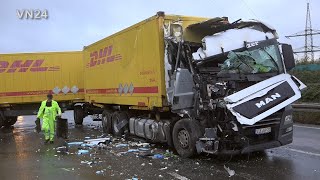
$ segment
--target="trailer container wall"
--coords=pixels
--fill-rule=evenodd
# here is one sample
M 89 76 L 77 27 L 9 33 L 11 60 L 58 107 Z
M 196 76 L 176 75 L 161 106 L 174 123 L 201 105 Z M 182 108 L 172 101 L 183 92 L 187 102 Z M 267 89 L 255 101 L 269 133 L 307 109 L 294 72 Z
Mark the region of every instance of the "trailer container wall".
M 0 104 L 4 105 L 7 104 L 17 104 L 37 102 L 44 100 L 46 95 L 50 92 L 54 94 L 54 99 L 58 101 L 64 101 L 84 99 L 83 84 L 83 69 L 82 52 L 50 52 L 46 53 L 33 53 L 11 54 L 0 54 Z
M 161 107 L 166 105 L 166 94 L 164 70 L 164 39 L 163 24 L 173 21 L 183 20 L 185 27 L 190 24 L 199 22 L 205 20 L 205 18 L 198 18 L 174 16 L 154 16 L 141 22 L 99 41 L 84 48 L 85 78 L 85 98 L 87 102 L 92 102 L 104 104 L 113 104 L 152 107 Z

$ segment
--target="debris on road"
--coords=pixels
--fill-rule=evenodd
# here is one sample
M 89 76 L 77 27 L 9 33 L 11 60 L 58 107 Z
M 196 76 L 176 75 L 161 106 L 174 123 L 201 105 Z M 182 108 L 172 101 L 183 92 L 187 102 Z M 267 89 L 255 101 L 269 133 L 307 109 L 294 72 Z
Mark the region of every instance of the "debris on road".
M 68 146 L 77 146 L 83 144 L 83 142 L 70 142 L 69 141 Z
M 128 144 L 117 144 L 115 147 L 117 148 L 124 147 L 128 147 Z
M 65 171 L 70 171 L 68 172 L 73 171 L 74 171 L 74 168 L 60 168 Z
M 80 149 L 79 151 L 78 149 L 78 155 L 87 154 L 89 154 L 89 150 L 84 150 Z
M 224 168 L 228 173 L 230 178 L 231 177 L 235 175 L 235 171 L 230 169 L 228 166 L 227 168 L 224 164 Z
M 189 178 L 182 176 L 174 172 L 169 172 L 167 173 L 177 179 L 182 180 L 189 180 Z
M 161 154 L 155 154 L 155 156 L 154 154 L 152 158 L 155 159 L 163 159 L 165 157 Z
M 68 149 L 67 146 L 60 146 L 62 147 L 57 147 L 56 150 L 57 153 L 67 153 Z
M 126 152 L 139 152 L 139 149 L 130 149 Z
M 97 139 L 88 139 L 84 140 L 85 143 L 90 144 L 97 145 L 101 143 L 104 144 L 108 144 L 111 140 L 111 138 L 99 138 Z
M 89 166 L 93 164 L 93 162 L 91 161 L 81 161 L 81 164 L 85 164 L 89 165 Z
M 103 175 L 106 170 L 107 169 L 102 169 L 104 170 L 100 170 L 96 171 L 96 174 L 99 175 Z

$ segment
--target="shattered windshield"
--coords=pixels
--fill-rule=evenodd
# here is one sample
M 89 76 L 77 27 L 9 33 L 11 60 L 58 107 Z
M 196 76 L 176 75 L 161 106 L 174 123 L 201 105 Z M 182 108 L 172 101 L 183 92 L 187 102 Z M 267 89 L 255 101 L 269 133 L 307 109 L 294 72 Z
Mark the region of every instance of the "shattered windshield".
M 237 52 L 231 51 L 228 54 L 228 59 L 224 61 L 224 63 L 220 65 L 222 71 L 234 71 L 234 73 L 242 73 L 246 74 L 251 73 L 262 73 L 281 72 L 283 71 L 281 58 L 279 53 L 278 46 L 276 45 L 268 45 L 270 46 L 261 47 L 261 48 L 248 51 Z

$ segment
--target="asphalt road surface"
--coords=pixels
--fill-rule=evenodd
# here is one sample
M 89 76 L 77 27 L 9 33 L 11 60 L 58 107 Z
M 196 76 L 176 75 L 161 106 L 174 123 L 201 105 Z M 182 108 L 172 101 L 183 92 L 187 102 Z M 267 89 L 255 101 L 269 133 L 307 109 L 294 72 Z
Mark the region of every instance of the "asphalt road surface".
M 294 142 L 290 145 L 257 153 L 232 157 L 221 157 L 202 155 L 196 158 L 190 159 L 183 159 L 174 155 L 168 151 L 167 147 L 159 145 L 151 145 L 148 152 L 152 154 L 160 154 L 165 155 L 163 159 L 154 159 L 149 157 L 141 150 L 137 152 L 128 152 L 129 149 L 139 149 L 132 142 L 136 140 L 113 139 L 110 144 L 92 148 L 88 147 L 75 146 L 69 147 L 68 151 L 56 150 L 67 143 L 62 139 L 56 139 L 54 144 L 45 145 L 43 142 L 43 134 L 34 133 L 34 117 L 30 116 L 19 117 L 18 122 L 10 129 L 0 128 L 0 180 L 25 179 L 57 179 L 61 180 L 65 179 L 130 179 L 134 178 L 145 179 L 178 179 L 182 180 L 193 179 L 296 179 L 320 179 L 320 126 L 309 126 L 297 124 L 294 127 Z M 86 139 L 101 137 L 102 133 L 100 122 L 93 122 L 87 117 L 84 122 L 84 126 L 75 127 L 72 121 L 72 112 L 65 112 L 62 117 L 69 119 L 69 137 L 68 142 L 82 141 Z M 230 177 L 224 167 L 227 167 L 235 172 L 234 176 Z M 89 151 L 89 154 L 77 154 L 81 148 Z M 121 145 L 122 144 L 129 144 L 129 146 Z

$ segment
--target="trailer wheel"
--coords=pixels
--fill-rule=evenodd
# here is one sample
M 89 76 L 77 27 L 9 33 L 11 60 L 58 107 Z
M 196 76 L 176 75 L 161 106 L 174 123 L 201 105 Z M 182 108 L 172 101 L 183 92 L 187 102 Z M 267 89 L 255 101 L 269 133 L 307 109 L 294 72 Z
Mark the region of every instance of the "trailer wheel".
M 174 126 L 173 131 L 173 143 L 175 148 L 177 152 L 181 157 L 188 158 L 194 156 L 196 152 L 196 141 L 201 137 L 202 133 L 201 127 L 199 123 L 197 121 L 188 119 L 182 119 L 177 122 Z
M 112 112 L 109 110 L 104 110 L 102 114 L 102 122 L 103 132 L 109 134 L 113 133 L 112 132 Z
M 113 135 L 119 137 L 123 135 L 127 132 L 128 132 L 128 125 L 124 125 L 126 126 L 120 129 L 117 128 L 117 127 L 123 120 L 128 121 L 128 117 L 126 113 L 124 112 L 115 112 L 114 114 L 113 112 L 112 119 L 112 129 Z
M 12 116 L 14 117 L 6 117 L 6 119 L 3 123 L 3 126 L 7 128 L 8 128 L 14 125 L 17 121 L 17 116 Z
M 82 106 L 78 105 L 76 106 L 74 106 L 74 121 L 76 125 L 82 125 L 83 123 L 84 116 L 84 112 Z

